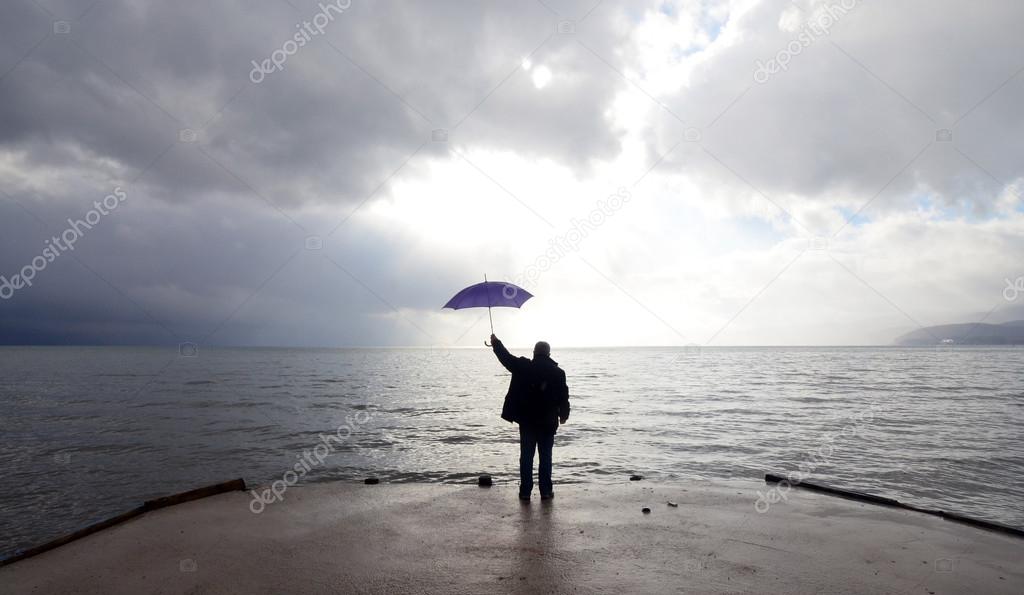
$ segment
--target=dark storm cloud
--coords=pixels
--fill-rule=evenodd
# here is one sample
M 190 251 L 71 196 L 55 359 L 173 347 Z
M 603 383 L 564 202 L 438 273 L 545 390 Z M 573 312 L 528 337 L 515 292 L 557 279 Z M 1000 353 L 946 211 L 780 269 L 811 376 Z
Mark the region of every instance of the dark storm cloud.
M 130 194 L 123 204 L 85 232 L 71 250 L 64 251 L 34 274 L 30 284 L 11 292 L 0 290 L 0 343 L 152 343 L 340 345 L 383 344 L 440 344 L 452 338 L 433 335 L 414 320 L 403 318 L 400 308 L 437 309 L 453 288 L 466 279 L 429 268 L 430 255 L 413 256 L 410 267 L 393 265 L 410 259 L 408 246 L 401 239 L 378 241 L 363 229 L 331 238 L 319 249 L 307 250 L 303 233 L 268 209 L 246 210 L 238 198 L 209 203 L 200 211 L 167 205 Z M 80 220 L 87 206 L 67 203 L 34 204 L 30 213 L 9 202 L 0 202 L 5 231 L 0 241 L 0 271 L 6 284 L 49 245 L 47 241 L 68 227 L 67 219 Z
M 336 2 L 347 9 L 327 11 L 333 19 L 283 62 L 280 69 L 252 83 L 252 67 L 286 45 L 321 9 L 316 2 L 213 3 L 101 2 L 76 21 L 72 5 L 51 7 L 54 18 L 68 18 L 67 33 L 50 34 L 50 16 L 27 1 L 4 7 L 1 65 L 14 70 L 0 84 L 0 146 L 15 152 L 42 142 L 77 145 L 129 178 L 150 167 L 145 180 L 165 199 L 186 201 L 207 190 L 234 192 L 247 185 L 283 204 L 360 201 L 414 151 L 437 154 L 446 148 L 428 143 L 433 129 L 450 129 L 452 144 L 517 150 L 584 167 L 590 158 L 614 156 L 619 145 L 603 114 L 620 81 L 614 76 L 579 76 L 545 93 L 529 93 L 529 78 L 516 67 L 529 54 L 566 74 L 589 68 L 579 47 L 555 35 L 557 19 L 540 4 Z M 595 15 L 588 34 L 601 40 L 607 29 Z M 194 142 L 187 153 L 173 143 L 180 138 Z M 49 162 L 59 157 L 39 154 L 34 158 Z

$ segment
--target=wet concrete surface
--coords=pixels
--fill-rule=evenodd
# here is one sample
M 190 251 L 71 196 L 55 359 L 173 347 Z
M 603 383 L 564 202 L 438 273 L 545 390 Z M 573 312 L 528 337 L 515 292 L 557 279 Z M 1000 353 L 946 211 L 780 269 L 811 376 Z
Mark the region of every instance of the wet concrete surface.
M 289 488 L 283 499 L 254 515 L 249 493 L 233 492 L 153 512 L 41 555 L 0 568 L 0 593 L 128 593 L 468 593 L 802 593 L 1015 594 L 1024 593 L 1024 540 L 914 513 L 794 489 L 762 514 L 754 510 L 758 495 L 772 487 L 761 483 L 669 485 L 624 481 L 622 485 L 560 485 L 553 501 L 520 503 L 514 486 L 477 487 L 428 484 L 324 484 Z

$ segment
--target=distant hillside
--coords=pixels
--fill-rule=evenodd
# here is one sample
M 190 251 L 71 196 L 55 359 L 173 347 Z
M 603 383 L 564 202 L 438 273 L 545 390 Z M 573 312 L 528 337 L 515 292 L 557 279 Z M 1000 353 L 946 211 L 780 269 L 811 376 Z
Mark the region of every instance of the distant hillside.
M 953 344 L 966 345 L 1024 345 L 1024 320 L 1016 320 L 999 324 L 973 323 L 940 325 L 922 328 L 902 335 L 895 340 L 895 345 L 906 346 L 925 346 L 942 344 L 951 340 Z

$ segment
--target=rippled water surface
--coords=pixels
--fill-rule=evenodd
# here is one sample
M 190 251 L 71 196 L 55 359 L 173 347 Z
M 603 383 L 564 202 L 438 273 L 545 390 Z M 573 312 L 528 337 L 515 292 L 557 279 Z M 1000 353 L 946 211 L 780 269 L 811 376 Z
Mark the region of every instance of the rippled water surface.
M 299 483 L 378 475 L 385 481 L 462 482 L 486 471 L 499 480 L 514 481 L 518 457 L 516 428 L 498 418 L 508 376 L 487 349 L 395 349 L 321 350 L 279 349 L 206 349 L 193 358 L 160 348 L 45 348 L 0 348 L 3 489 L 0 493 L 0 554 L 8 554 L 132 507 L 145 499 L 235 477 L 263 485 L 279 479 L 297 464 L 310 468 Z M 574 413 L 555 441 L 556 482 L 617 482 L 635 471 L 654 481 L 760 478 L 765 471 L 806 471 L 812 479 L 1024 527 L 1024 350 L 1005 348 L 906 349 L 886 348 L 714 348 L 701 350 L 649 349 L 558 349 L 554 355 L 568 374 Z M 299 462 L 321 442 L 321 435 L 340 436 L 323 462 Z

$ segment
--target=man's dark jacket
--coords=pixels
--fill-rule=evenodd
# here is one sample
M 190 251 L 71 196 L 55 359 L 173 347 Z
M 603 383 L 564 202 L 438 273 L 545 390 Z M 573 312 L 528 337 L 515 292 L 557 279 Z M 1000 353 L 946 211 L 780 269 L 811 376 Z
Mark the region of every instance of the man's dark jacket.
M 543 431 L 555 432 L 559 424 L 559 418 L 568 418 L 570 411 L 568 388 L 564 371 L 549 356 L 538 356 L 531 360 L 525 357 L 517 357 L 510 354 L 500 341 L 495 340 L 492 345 L 495 354 L 504 367 L 511 372 L 512 376 L 504 402 L 501 417 L 507 421 L 514 422 Z

